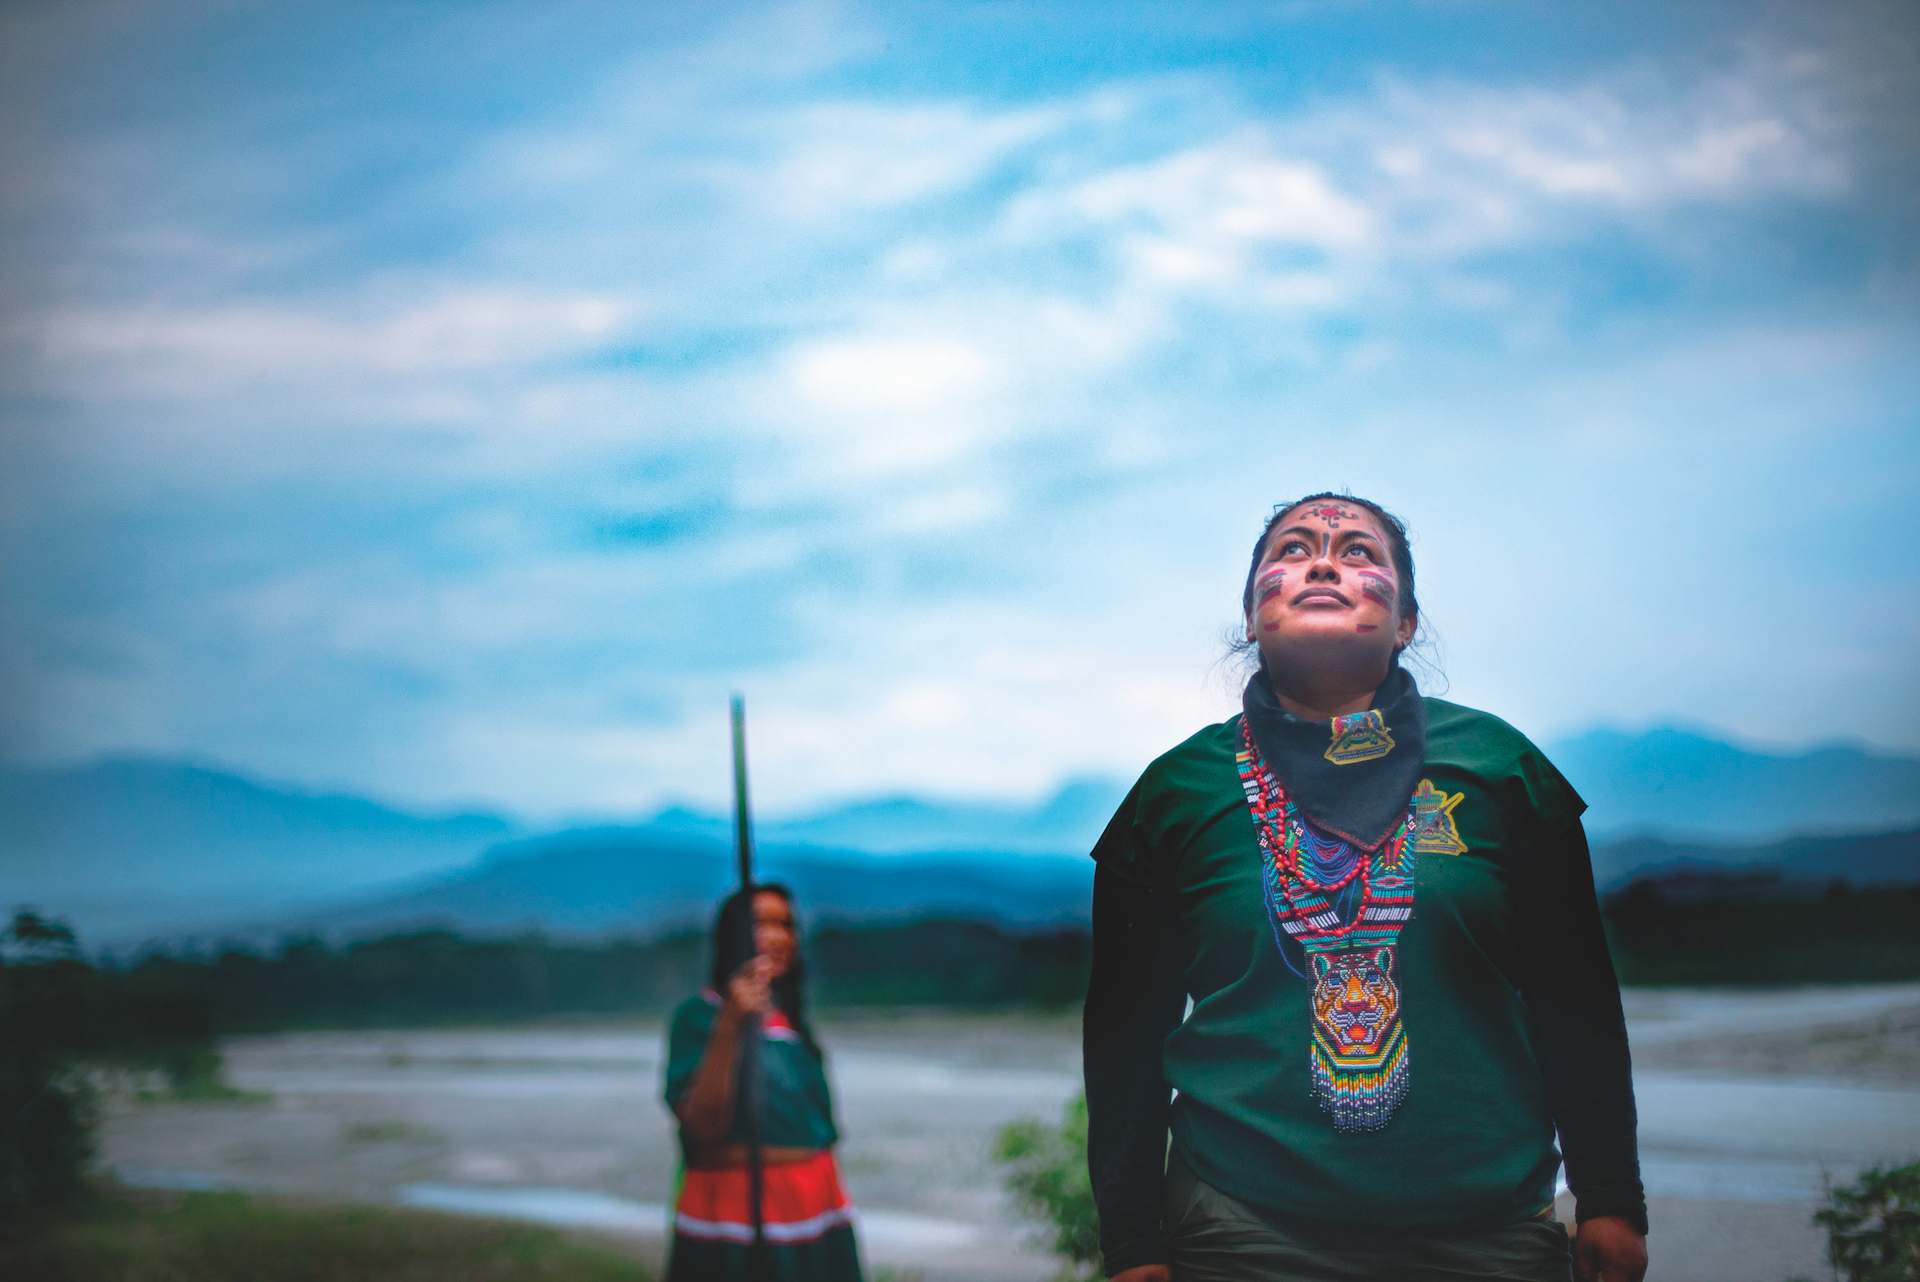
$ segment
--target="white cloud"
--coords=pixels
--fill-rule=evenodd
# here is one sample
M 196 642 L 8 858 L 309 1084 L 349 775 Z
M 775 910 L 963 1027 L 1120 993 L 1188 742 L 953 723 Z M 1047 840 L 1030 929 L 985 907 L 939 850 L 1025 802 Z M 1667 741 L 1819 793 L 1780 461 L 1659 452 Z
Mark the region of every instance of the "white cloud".
M 956 192 L 970 186 L 1009 155 L 1060 130 L 1067 116 L 1059 110 L 1020 110 L 990 115 L 953 105 L 899 107 L 865 103 L 838 103 L 784 113 L 762 126 L 776 142 L 772 162 L 749 180 L 770 215 L 777 218 L 825 219 L 865 210 L 884 210 Z
M 238 305 L 189 312 L 160 306 L 55 311 L 40 328 L 39 346 L 46 369 L 61 372 L 71 392 L 95 395 L 155 394 L 196 398 L 226 395 L 247 387 L 311 384 L 355 376 L 389 380 L 435 379 L 521 367 L 600 344 L 639 310 L 628 300 L 597 296 L 544 297 L 462 288 L 427 303 L 386 308 L 350 306 Z
M 771 800 L 893 788 L 1034 795 L 1078 769 L 1129 770 L 1225 706 L 1212 664 L 1244 562 L 1243 529 L 1278 492 L 1351 484 L 1405 507 L 1437 551 L 1436 612 L 1462 618 L 1463 686 L 1556 728 L 1631 708 L 1636 662 L 1649 689 L 1680 690 L 1700 669 L 1686 645 L 1661 658 L 1552 564 L 1562 550 L 1599 578 L 1598 521 L 1569 499 L 1629 493 L 1634 512 L 1659 514 L 1667 479 L 1636 464 L 1656 450 L 1685 456 L 1699 503 L 1741 503 L 1757 463 L 1727 433 L 1791 445 L 1794 414 L 1751 414 L 1777 376 L 1817 400 L 1880 359 L 1833 347 L 1832 325 L 1677 348 L 1671 359 L 1556 342 L 1557 252 L 1622 235 L 1656 258 L 1691 209 L 1844 199 L 1851 161 L 1820 89 L 1828 68 L 1762 50 L 1717 76 L 1614 69 L 1580 83 L 1499 88 L 1407 79 L 1265 118 L 1207 77 L 1100 87 L 1043 104 L 852 93 L 807 78 L 845 59 L 826 20 L 786 71 L 781 48 L 652 56 L 548 119 L 473 138 L 441 195 L 481 210 L 442 261 L 412 268 L 412 293 L 347 261 L 325 287 L 198 302 L 135 281 L 122 302 L 63 303 L 14 340 L 62 404 L 97 409 L 95 480 L 119 466 L 126 493 L 155 494 L 185 475 L 243 515 L 192 527 L 190 555 L 224 567 L 266 511 L 246 500 L 267 451 L 233 451 L 234 437 L 306 434 L 283 473 L 318 506 L 442 501 L 457 513 L 378 552 L 302 549 L 310 560 L 231 586 L 181 588 L 168 635 L 136 650 L 145 677 L 74 677 L 62 751 L 136 741 L 249 757 L 224 745 L 279 743 L 273 771 L 298 777 L 345 741 L 393 791 L 448 798 L 485 792 L 530 809 L 647 802 L 724 780 L 723 686 L 748 683 Z M 300 746 L 272 692 L 288 673 L 376 670 L 416 681 L 407 723 Z M 736 526 L 614 552 L 583 533 L 603 514 L 673 508 L 683 466 Z M 1485 545 L 1483 490 L 1556 544 L 1489 590 L 1457 550 Z M 243 272 L 282 260 L 194 232 L 122 240 Z M 1614 686 L 1570 681 L 1539 653 L 1608 628 Z M 780 641 L 719 673 L 685 656 L 757 628 Z M 134 455 L 114 443 L 145 430 L 170 442 Z M 767 584 L 814 592 L 796 607 Z M 213 664 L 222 645 L 257 656 Z
M 926 411 L 976 393 L 990 383 L 994 369 L 990 360 L 976 348 L 950 339 L 855 339 L 809 343 L 790 354 L 791 377 L 799 393 L 826 411 L 862 414 Z

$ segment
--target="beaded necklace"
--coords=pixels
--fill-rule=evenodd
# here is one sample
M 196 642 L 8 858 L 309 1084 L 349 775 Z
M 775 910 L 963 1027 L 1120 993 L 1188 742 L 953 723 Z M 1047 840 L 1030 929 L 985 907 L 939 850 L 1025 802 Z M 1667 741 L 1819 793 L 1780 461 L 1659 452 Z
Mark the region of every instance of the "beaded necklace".
M 1243 718 L 1236 762 L 1262 850 L 1264 896 L 1278 945 L 1282 932 L 1301 946 L 1312 969 L 1314 1029 L 1309 1061 L 1314 1097 L 1340 1131 L 1368 1131 L 1384 1127 L 1408 1091 L 1410 1063 L 1397 982 L 1397 937 L 1413 910 L 1414 876 L 1411 811 L 1376 853 L 1313 831 L 1262 757 Z

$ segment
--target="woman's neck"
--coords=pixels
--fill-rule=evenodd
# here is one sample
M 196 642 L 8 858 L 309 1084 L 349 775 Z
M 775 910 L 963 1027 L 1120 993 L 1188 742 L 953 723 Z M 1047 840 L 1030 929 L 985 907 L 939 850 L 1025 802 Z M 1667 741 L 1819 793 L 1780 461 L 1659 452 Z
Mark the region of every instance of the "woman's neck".
M 1269 669 L 1269 680 L 1282 708 L 1306 721 L 1324 721 L 1336 716 L 1343 716 L 1363 712 L 1370 708 L 1381 683 L 1377 681 L 1363 687 L 1346 682 L 1283 680 Z

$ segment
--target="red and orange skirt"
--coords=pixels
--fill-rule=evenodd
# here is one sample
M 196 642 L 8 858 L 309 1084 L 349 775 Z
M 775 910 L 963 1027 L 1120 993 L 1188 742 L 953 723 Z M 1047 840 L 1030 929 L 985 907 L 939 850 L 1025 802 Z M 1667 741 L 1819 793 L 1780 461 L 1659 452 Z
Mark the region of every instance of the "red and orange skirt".
M 767 1164 L 763 1183 L 763 1233 L 767 1260 L 762 1277 L 780 1282 L 859 1282 L 861 1277 L 850 1206 L 831 1153 L 824 1150 L 801 1160 Z M 685 1170 L 676 1209 L 668 1282 L 742 1282 L 748 1279 L 753 1239 L 748 1170 L 742 1167 Z

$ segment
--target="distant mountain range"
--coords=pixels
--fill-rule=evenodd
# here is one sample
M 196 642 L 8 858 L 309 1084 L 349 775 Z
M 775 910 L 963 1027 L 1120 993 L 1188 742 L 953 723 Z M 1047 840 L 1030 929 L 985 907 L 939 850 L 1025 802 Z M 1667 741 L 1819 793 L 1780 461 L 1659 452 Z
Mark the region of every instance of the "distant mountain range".
M 570 832 L 495 851 L 480 868 L 431 881 L 397 894 L 208 935 L 268 944 L 291 934 L 313 933 L 335 940 L 425 927 L 451 926 L 470 933 L 499 934 L 535 929 L 559 935 L 656 934 L 705 924 L 736 877 L 731 849 L 721 840 L 648 827 Z M 760 846 L 756 871 L 762 878 L 791 886 L 809 925 L 830 921 L 867 921 L 934 914 L 1032 928 L 1085 922 L 1091 909 L 1092 863 L 1083 856 L 974 851 L 884 855 L 774 844 Z
M 66 916 L 91 936 L 111 937 L 310 902 L 315 898 L 398 884 L 473 861 L 482 851 L 519 831 L 512 821 L 489 813 L 426 817 L 395 810 L 362 798 L 272 786 L 196 764 L 132 759 L 53 769 L 0 768 L 0 912 L 31 903 Z
M 109 941 L 294 927 L 358 934 L 397 922 L 444 920 L 492 930 L 536 924 L 564 932 L 656 928 L 702 917 L 727 881 L 725 820 L 674 808 L 639 824 L 611 824 L 537 836 L 499 814 L 412 815 L 360 798 L 267 785 L 204 766 L 164 761 L 121 761 L 42 770 L 0 769 L 0 909 L 30 903 L 70 919 L 92 940 Z M 1602 885 L 1659 862 L 1797 861 L 1806 851 L 1761 852 L 1765 842 L 1797 833 L 1887 832 L 1920 825 L 1920 761 L 1841 746 L 1781 756 L 1746 751 L 1688 731 L 1658 729 L 1637 734 L 1602 729 L 1550 746 L 1549 753 L 1592 805 L 1587 817 Z M 1034 806 L 889 797 L 764 822 L 758 830 L 767 869 L 791 878 L 815 912 L 869 917 L 933 908 L 990 916 L 1011 924 L 1044 924 L 1085 910 L 1088 850 L 1126 789 L 1118 779 L 1077 779 Z
M 1884 885 L 1920 885 L 1920 829 L 1891 832 L 1792 838 L 1758 845 L 1730 846 L 1680 842 L 1651 837 L 1631 838 L 1596 847 L 1593 856 L 1596 884 L 1603 893 L 1616 891 L 1638 878 L 1658 879 L 1732 873 L 1776 879 L 1783 890 L 1813 891 L 1839 880 L 1857 887 Z
M 1712 842 L 1779 837 L 1790 833 L 1886 830 L 1920 821 L 1920 760 L 1840 745 L 1792 755 L 1754 753 L 1685 730 L 1659 728 L 1635 734 L 1604 728 L 1551 744 L 1548 754 L 1590 805 L 1586 820 L 1589 833 L 1603 840 L 1628 832 L 1688 836 Z
M 733 881 L 732 855 L 722 840 L 648 827 L 574 832 L 499 849 L 480 867 L 390 896 L 331 910 L 210 933 L 207 942 L 224 937 L 263 947 L 289 935 L 314 934 L 337 940 L 445 926 L 480 935 L 535 929 L 558 935 L 656 934 L 703 925 Z M 790 884 L 811 924 L 941 915 L 1029 928 L 1085 923 L 1090 913 L 1093 865 L 1086 857 L 981 851 L 887 855 L 776 845 L 760 849 L 762 876 Z M 1601 846 L 1595 852 L 1596 881 L 1601 892 L 1616 891 L 1637 878 L 1717 883 L 1741 873 L 1781 891 L 1815 891 L 1837 879 L 1856 885 L 1920 884 L 1920 830 L 1880 834 L 1798 838 L 1756 846 L 1714 846 L 1641 837 Z

